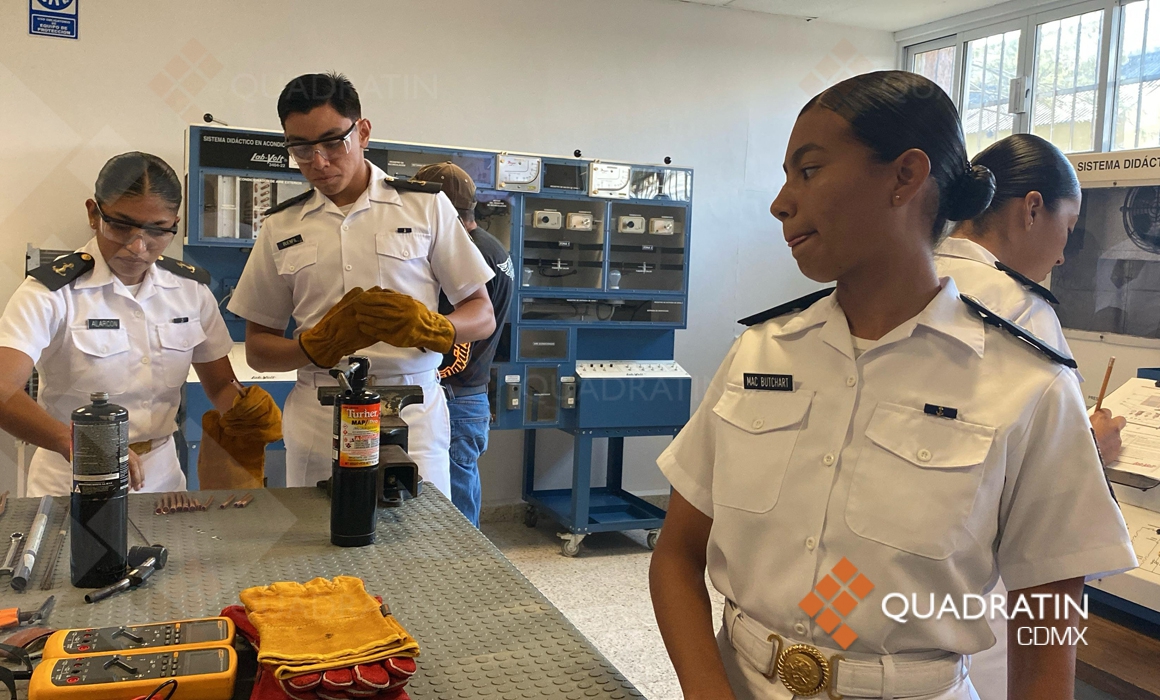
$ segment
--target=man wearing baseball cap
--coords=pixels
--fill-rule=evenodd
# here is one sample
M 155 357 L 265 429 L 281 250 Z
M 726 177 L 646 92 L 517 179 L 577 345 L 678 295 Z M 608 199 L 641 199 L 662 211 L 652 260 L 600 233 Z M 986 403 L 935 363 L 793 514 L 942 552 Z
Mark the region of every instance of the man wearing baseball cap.
M 481 487 L 477 460 L 487 448 L 491 415 L 487 392 L 490 375 L 490 366 L 507 319 L 514 285 L 514 267 L 508 252 L 496 238 L 477 224 L 475 219 L 476 185 L 465 171 L 450 161 L 426 166 L 416 172 L 415 180 L 441 184 L 443 192 L 455 208 L 470 237 L 496 275 L 485 285 L 495 313 L 495 331 L 486 339 L 456 345 L 445 355 L 440 374 L 450 413 L 451 502 L 478 528 L 481 503 Z M 454 308 L 442 293 L 439 302 L 440 313 Z

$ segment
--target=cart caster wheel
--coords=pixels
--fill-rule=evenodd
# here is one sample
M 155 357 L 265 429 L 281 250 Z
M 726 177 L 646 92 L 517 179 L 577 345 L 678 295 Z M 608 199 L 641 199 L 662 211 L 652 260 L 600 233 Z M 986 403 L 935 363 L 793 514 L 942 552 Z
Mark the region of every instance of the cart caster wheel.
M 535 528 L 538 522 L 538 510 L 533 506 L 530 505 L 526 508 L 523 520 L 526 527 L 531 528 Z
M 646 545 L 650 551 L 655 549 L 660 533 L 660 529 L 655 529 L 648 531 L 646 538 Z
M 558 537 L 563 540 L 562 545 L 562 554 L 567 557 L 575 557 L 580 553 L 581 545 L 585 535 L 581 534 L 574 534 L 566 532 L 557 533 Z

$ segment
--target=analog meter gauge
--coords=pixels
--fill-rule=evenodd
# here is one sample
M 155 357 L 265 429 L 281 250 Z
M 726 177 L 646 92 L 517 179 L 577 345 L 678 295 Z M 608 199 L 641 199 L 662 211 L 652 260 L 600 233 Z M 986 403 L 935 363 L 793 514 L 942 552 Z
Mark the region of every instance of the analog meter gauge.
M 626 199 L 630 198 L 632 166 L 594 162 L 590 164 L 589 183 L 589 195 L 617 199 Z
M 517 156 L 502 154 L 497 157 L 497 165 L 496 190 L 509 191 L 528 193 L 537 193 L 541 191 L 542 174 L 541 159 L 537 157 L 525 156 Z

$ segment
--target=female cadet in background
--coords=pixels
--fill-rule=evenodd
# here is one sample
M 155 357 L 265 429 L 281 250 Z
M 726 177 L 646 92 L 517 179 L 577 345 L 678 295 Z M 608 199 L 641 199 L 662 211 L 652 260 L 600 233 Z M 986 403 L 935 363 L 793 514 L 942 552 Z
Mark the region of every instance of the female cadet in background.
M 1052 305 L 1057 302 L 1053 294 L 1040 284 L 1056 265 L 1062 264 L 1067 240 L 1079 217 L 1082 193 L 1075 170 L 1060 149 L 1039 136 L 1017 133 L 993 144 L 972 158 L 972 163 L 989 168 L 996 178 L 996 192 L 987 210 L 972 219 L 957 223 L 952 234 L 936 250 L 935 258 L 937 273 L 952 277 L 961 293 L 973 295 L 992 310 L 1024 328 L 1069 358 L 1073 356 Z M 990 621 L 998 639 L 996 645 L 972 658 L 971 680 L 985 700 L 1003 700 L 1006 696 L 1006 644 L 997 620 Z M 1104 465 L 1116 460 L 1121 450 L 1120 433 L 1126 423 L 1124 417 L 1114 417 L 1108 409 L 1101 409 L 1090 415 L 1091 427 Z M 993 592 L 1006 593 L 1001 580 Z
M 996 178 L 996 193 L 987 209 L 976 218 L 956 224 L 952 234 L 935 251 L 936 268 L 940 274 L 953 277 L 960 291 L 976 297 L 994 311 L 1021 326 L 1068 357 L 1073 357 L 1052 304 L 1058 303 L 1050 291 L 1040 285 L 1055 266 L 1063 263 L 1065 245 L 1079 218 L 1082 194 L 1076 173 L 1064 154 L 1050 142 L 1032 134 L 1017 134 L 998 141 L 975 156 L 971 163 L 989 168 Z M 1106 465 L 1116 460 L 1121 450 L 1120 433 L 1126 423 L 1124 417 L 1115 417 L 1105 408 L 1090 416 L 1102 459 Z
M 267 393 L 258 387 L 243 388 L 237 383 L 227 355 L 233 345 L 203 270 L 161 255 L 176 236 L 183 185 L 171 167 L 155 155 L 131 151 L 108 160 L 97 178 L 94 197 L 85 202 L 93 237 L 81 249 L 34 270 L 11 297 L 0 321 L 0 367 L 4 367 L 0 409 L 0 429 L 39 447 L 31 459 L 26 495 L 67 495 L 71 488 L 71 411 L 90 403 L 90 392 L 107 392 L 111 401 L 129 412 L 130 482 L 134 490 L 173 491 L 186 489 L 172 437 L 182 387 L 192 364 L 223 425 L 238 433 L 249 433 L 259 444 L 280 427 L 280 412 Z M 35 364 L 39 374 L 38 403 L 19 389 L 28 379 Z M 236 439 L 225 439 L 224 449 L 248 458 Z
M 932 82 L 915 74 L 889 70 L 850 78 L 816 97 L 801 112 L 790 137 L 785 165 L 788 180 L 771 207 L 802 273 L 818 282 L 838 281 L 834 294 L 816 293 L 753 317 L 724 360 L 695 415 L 658 461 L 675 490 L 650 570 L 651 589 L 658 622 L 686 698 L 789 698 L 827 693 L 832 697 L 961 700 L 977 697 L 967 676 L 968 656 L 995 643 L 986 620 L 926 614 L 949 598 L 961 610 L 964 595 L 986 593 L 1001 573 L 1015 593 L 1080 596 L 1085 576 L 1126 570 L 1136 563 L 1126 529 L 1104 479 L 1077 386 L 1066 368 L 1012 336 L 1021 332 L 960 296 L 952 280 L 936 276 L 932 250 L 947 220 L 971 219 L 987 207 L 994 185 L 986 168 L 970 168 L 954 103 Z M 1010 686 L 1020 700 L 1072 698 L 1074 645 L 1012 646 Z M 726 598 L 723 628 L 715 640 L 704 570 Z M 1016 616 L 1009 629 L 1035 625 L 1064 631 L 1076 612 L 1057 621 L 1049 604 L 1046 615 Z

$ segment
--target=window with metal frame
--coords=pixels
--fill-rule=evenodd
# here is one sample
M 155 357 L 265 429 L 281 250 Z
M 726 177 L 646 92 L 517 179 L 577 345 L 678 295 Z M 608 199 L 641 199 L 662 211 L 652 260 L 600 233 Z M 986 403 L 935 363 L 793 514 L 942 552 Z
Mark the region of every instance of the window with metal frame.
M 911 71 L 920 74 L 936 83 L 949 95 L 954 96 L 954 74 L 956 46 L 947 46 L 939 48 L 917 52 L 912 56 Z
M 968 153 L 971 157 L 987 146 L 1010 135 L 1014 128 L 1014 116 L 1008 112 L 1011 79 L 1018 75 L 1019 51 L 1022 31 L 1017 29 L 984 37 L 967 42 L 964 57 L 965 69 L 960 110 Z
M 1118 67 L 1115 89 L 1115 103 L 1111 150 L 1153 147 L 1160 146 L 1160 0 L 1138 0 L 1125 3 L 1122 8 L 1119 32 Z
M 1097 103 L 1100 75 L 1100 60 L 1104 10 L 1097 10 L 1037 25 L 1036 37 L 1035 72 L 1031 120 L 1031 132 L 1048 140 L 1065 152 L 1096 150 L 1095 132 L 1098 110 Z

